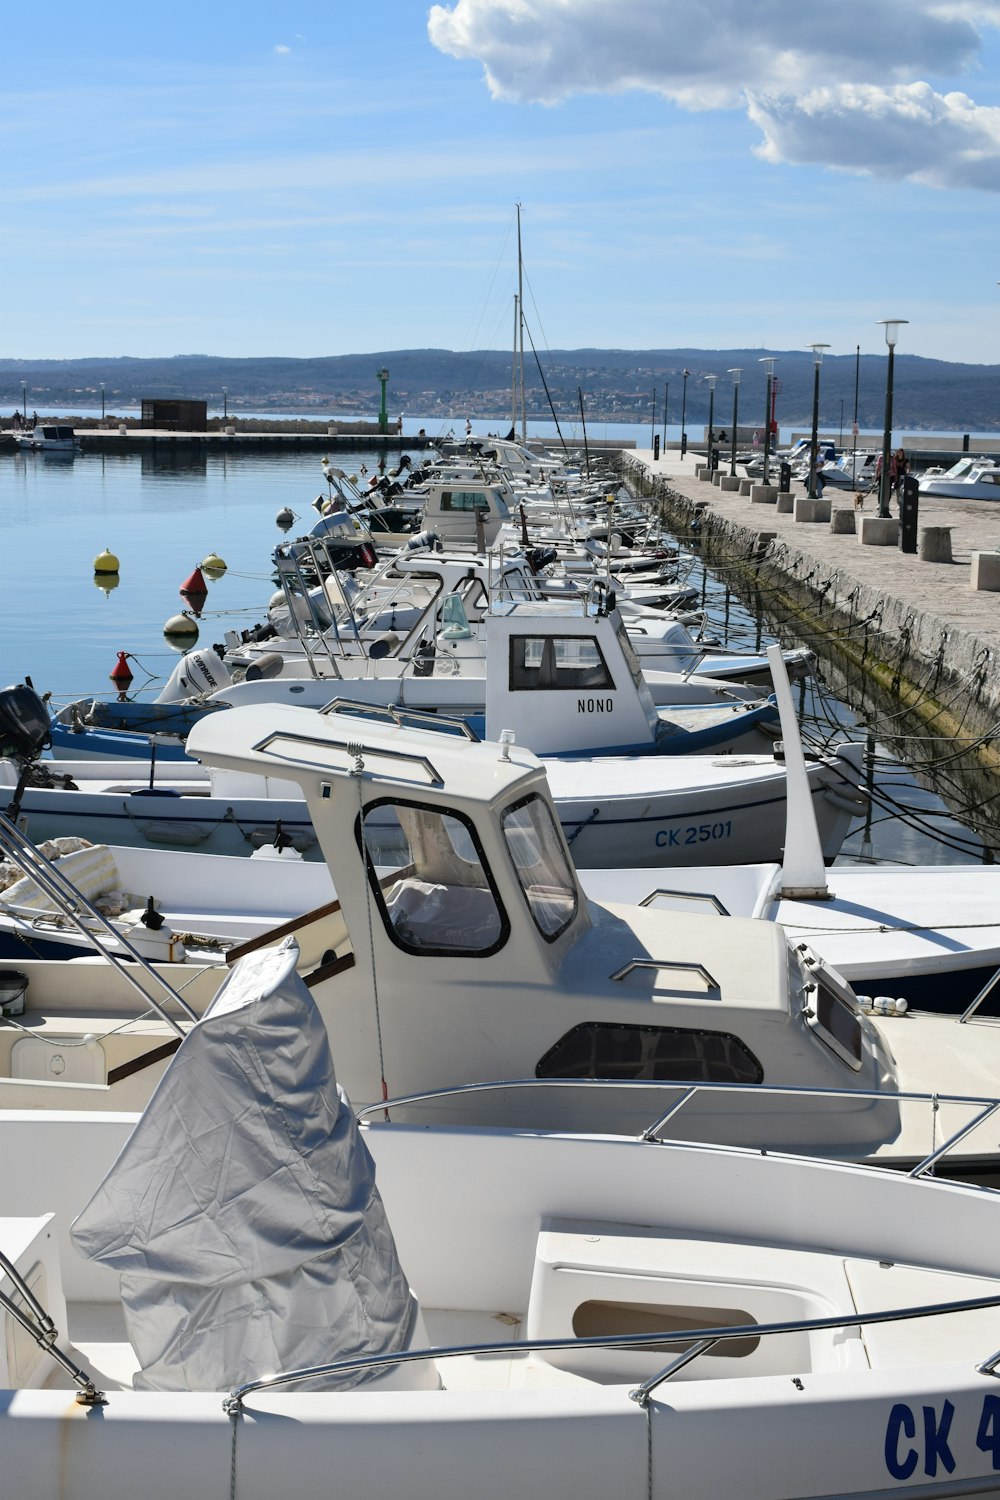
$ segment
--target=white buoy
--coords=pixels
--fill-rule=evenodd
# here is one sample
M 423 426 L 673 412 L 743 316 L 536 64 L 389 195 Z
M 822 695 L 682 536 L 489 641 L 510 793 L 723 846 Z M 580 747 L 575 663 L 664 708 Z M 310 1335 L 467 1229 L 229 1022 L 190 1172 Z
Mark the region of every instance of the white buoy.
M 199 633 L 198 626 L 192 617 L 185 613 L 180 613 L 168 619 L 163 628 L 163 635 L 173 644 L 182 644 L 185 648 L 197 640 Z

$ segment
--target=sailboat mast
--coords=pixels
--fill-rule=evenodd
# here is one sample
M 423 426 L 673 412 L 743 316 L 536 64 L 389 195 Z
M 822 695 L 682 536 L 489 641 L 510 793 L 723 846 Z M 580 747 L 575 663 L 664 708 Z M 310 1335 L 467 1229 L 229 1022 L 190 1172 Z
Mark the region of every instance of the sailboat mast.
M 522 256 L 520 204 L 516 205 L 517 215 L 518 282 L 518 304 L 519 320 L 518 324 L 520 389 L 521 407 L 521 438 L 523 444 L 527 439 L 526 424 L 526 408 L 524 374 L 524 327 L 523 304 L 523 263 Z
M 512 381 L 511 436 L 516 432 L 518 407 L 517 400 L 518 340 L 518 334 L 520 322 L 519 313 L 519 296 L 515 292 L 514 301 L 514 319 L 511 374 Z

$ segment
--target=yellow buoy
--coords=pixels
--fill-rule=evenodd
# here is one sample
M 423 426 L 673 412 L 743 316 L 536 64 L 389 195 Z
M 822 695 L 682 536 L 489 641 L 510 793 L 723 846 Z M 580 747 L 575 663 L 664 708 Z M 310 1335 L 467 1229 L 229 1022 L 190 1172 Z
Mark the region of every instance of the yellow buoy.
M 227 566 L 224 560 L 216 554 L 212 553 L 205 558 L 200 565 L 203 572 L 212 578 L 220 578 L 227 570 Z
M 106 549 L 94 559 L 94 574 L 119 574 L 119 559 L 108 549 Z
M 172 643 L 182 641 L 187 645 L 197 639 L 199 634 L 198 626 L 192 617 L 185 613 L 180 613 L 168 619 L 163 628 L 163 635 Z

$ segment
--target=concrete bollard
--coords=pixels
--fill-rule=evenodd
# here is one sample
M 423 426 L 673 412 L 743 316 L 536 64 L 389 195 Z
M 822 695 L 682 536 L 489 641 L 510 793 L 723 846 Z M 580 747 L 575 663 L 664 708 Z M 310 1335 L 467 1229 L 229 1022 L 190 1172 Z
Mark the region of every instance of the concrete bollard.
M 740 480 L 737 476 L 723 475 L 719 481 L 719 488 L 725 492 L 739 492 L 741 484 Z
M 919 560 L 941 563 L 949 563 L 953 562 L 951 542 L 951 526 L 935 526 L 921 528 L 919 538 Z
M 772 504 L 776 503 L 778 492 L 777 486 L 755 483 L 751 489 L 750 496 L 752 503 L 763 503 Z
M 723 476 L 720 470 L 716 469 L 711 471 L 711 481 L 714 487 L 719 487 Z
M 706 482 L 711 482 L 713 471 L 710 465 L 701 465 L 696 467 L 696 478 L 701 481 Z
M 776 509 L 777 513 L 786 514 L 793 514 L 794 498 L 789 492 L 778 492 L 776 503 Z
M 896 517 L 862 516 L 858 537 L 861 545 L 894 546 L 898 544 L 899 521 Z
M 793 512 L 793 520 L 798 523 L 829 523 L 831 514 L 831 501 L 824 499 L 811 497 L 807 494 L 801 494 L 794 497 Z
M 852 508 L 838 508 L 832 510 L 830 520 L 831 532 L 838 534 L 856 534 L 857 512 Z
M 973 551 L 971 555 L 971 588 L 978 591 L 1000 591 L 1000 551 Z
M 740 480 L 740 496 L 749 497 L 751 493 L 753 485 L 753 481 L 749 478 Z

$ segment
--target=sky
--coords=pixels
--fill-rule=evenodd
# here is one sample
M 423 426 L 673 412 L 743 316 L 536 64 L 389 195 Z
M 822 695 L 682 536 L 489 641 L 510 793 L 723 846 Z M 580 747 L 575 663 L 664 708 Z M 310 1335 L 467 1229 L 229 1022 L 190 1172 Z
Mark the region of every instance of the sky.
M 50 0 L 41 23 L 11 33 L 0 103 L 6 166 L 0 209 L 0 358 L 191 354 L 308 356 L 429 347 L 461 350 L 510 347 L 516 282 L 515 204 L 521 204 L 526 320 L 537 348 L 803 348 L 822 341 L 834 354 L 885 350 L 878 319 L 904 318 L 898 352 L 980 363 L 1000 361 L 1000 0 L 664 0 L 383 0 L 371 7 L 340 0 L 90 7 Z

